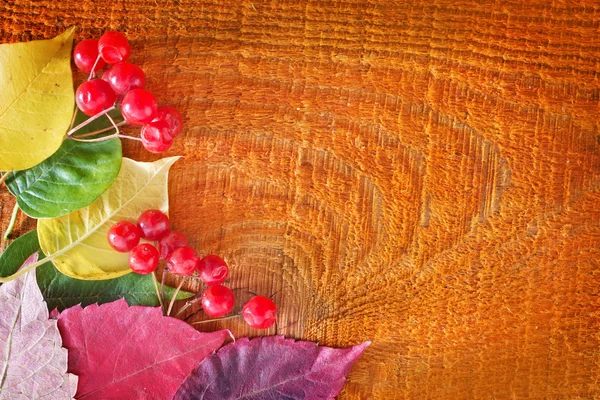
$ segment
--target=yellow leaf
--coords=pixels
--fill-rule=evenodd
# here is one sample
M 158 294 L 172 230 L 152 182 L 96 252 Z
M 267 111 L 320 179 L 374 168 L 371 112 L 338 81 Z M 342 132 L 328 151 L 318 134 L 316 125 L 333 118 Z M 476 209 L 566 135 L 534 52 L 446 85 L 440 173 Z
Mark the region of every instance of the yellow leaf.
M 71 120 L 74 108 L 74 94 L 70 61 L 74 27 L 53 39 L 0 45 L 0 122 L 0 170 L 20 170 L 33 167 L 54 153 L 60 147 Z
M 168 170 L 179 157 L 169 157 L 150 163 L 137 162 L 124 157 L 120 173 L 109 189 L 98 199 L 87 207 L 61 217 L 52 219 L 39 219 L 37 227 L 41 249 L 60 271 L 64 274 L 77 279 L 99 280 L 116 278 L 131 272 L 128 263 L 128 254 L 117 252 L 111 248 L 107 241 L 107 230 L 115 223 L 121 220 L 135 222 L 141 213 L 148 209 L 159 209 L 166 213 L 168 209 Z

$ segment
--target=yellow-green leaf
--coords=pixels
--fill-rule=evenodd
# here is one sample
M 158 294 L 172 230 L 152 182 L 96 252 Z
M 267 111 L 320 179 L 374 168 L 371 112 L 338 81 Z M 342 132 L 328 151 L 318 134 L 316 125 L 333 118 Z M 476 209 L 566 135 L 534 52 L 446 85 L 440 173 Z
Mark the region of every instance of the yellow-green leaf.
M 74 94 L 70 61 L 74 27 L 53 39 L 0 45 L 0 170 L 20 170 L 33 167 L 54 153 L 60 147 L 71 120 L 74 108 Z
M 68 276 L 79 279 L 95 280 L 110 279 L 124 275 L 130 272 L 127 253 L 118 253 L 110 247 L 107 241 L 107 230 L 115 223 L 121 220 L 136 221 L 140 214 L 147 209 L 159 209 L 166 213 L 168 209 L 168 192 L 167 183 L 169 168 L 179 157 L 170 157 L 151 163 L 137 162 L 124 157 L 120 173 L 107 191 L 89 206 L 59 218 L 38 220 L 38 237 L 43 253 L 52 261 L 59 271 Z

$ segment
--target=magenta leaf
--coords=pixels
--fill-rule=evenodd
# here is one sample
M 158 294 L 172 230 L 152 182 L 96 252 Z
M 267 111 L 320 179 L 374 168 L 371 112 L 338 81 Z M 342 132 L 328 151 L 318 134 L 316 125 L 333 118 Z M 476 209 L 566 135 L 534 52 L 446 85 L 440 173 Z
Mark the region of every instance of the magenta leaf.
M 123 299 L 102 305 L 90 305 L 83 310 L 79 305 L 68 309 L 58 315 L 58 326 L 63 337 L 65 347 L 69 350 L 69 371 L 79 375 L 79 383 L 75 398 L 80 399 L 171 399 L 176 390 L 198 363 L 221 346 L 230 335 L 230 331 L 224 330 L 211 333 L 200 333 L 189 325 L 177 319 L 163 316 L 159 308 L 135 306 L 129 307 Z
M 268 400 L 281 399 L 290 400 L 333 399 L 341 390 L 352 365 L 360 356 L 370 342 L 343 349 L 323 347 L 311 342 L 297 341 L 279 336 L 272 336 L 253 339 L 243 338 L 224 347 L 215 354 L 206 358 L 191 374 L 177 391 L 174 400 L 230 400 L 237 399 Z
M 70 399 L 75 393 L 77 385 L 77 377 L 67 373 L 67 350 L 61 347 L 62 342 L 56 321 L 48 320 L 48 310 L 36 282 L 35 272 L 29 272 L 20 277 L 0 286 L 0 399 Z M 36 262 L 39 254 L 35 253 L 24 262 L 23 267 Z

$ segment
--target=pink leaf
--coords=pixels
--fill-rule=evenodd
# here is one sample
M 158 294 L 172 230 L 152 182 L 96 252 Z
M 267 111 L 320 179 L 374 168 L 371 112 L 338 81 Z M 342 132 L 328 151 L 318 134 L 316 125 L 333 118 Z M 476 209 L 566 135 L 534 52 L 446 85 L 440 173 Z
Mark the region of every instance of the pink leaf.
M 209 400 L 250 399 L 254 400 L 269 399 L 303 400 L 320 399 L 333 399 L 341 390 L 352 365 L 360 356 L 370 342 L 343 349 L 335 349 L 327 347 L 321 347 L 311 342 L 296 341 L 279 336 L 271 336 L 250 340 L 243 338 L 224 347 L 215 354 L 205 359 L 190 375 L 176 393 L 174 400 Z
M 58 325 L 63 338 L 65 347 L 69 350 L 69 371 L 79 375 L 79 382 L 76 399 L 170 399 L 185 378 L 199 362 L 222 345 L 231 333 L 226 330 L 209 333 L 198 332 L 189 325 L 177 319 L 163 316 L 159 308 L 134 306 L 130 308 L 123 299 L 99 306 L 91 305 L 83 309 L 79 305 L 68 309 L 58 315 Z
M 61 347 L 62 342 L 56 321 L 48 320 L 48 310 L 36 282 L 35 272 L 29 272 L 14 280 L 4 284 L 0 288 L 0 399 L 60 399 L 71 398 L 75 392 L 77 384 L 77 377 L 67 373 L 67 350 Z M 26 260 L 22 268 L 36 262 L 39 254 L 35 253 Z

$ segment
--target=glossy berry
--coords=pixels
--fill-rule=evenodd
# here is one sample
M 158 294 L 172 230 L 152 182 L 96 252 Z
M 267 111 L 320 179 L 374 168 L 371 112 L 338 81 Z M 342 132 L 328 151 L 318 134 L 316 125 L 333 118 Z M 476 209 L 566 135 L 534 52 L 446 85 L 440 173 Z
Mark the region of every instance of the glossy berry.
M 96 63 L 95 71 L 102 69 L 106 64 L 104 60 L 100 58 L 96 64 L 98 57 L 98 40 L 87 39 L 80 42 L 75 46 L 73 54 L 74 61 L 78 69 L 86 73 L 90 73 L 95 63 Z
M 194 249 L 188 246 L 183 246 L 174 250 L 168 259 L 168 268 L 171 273 L 183 276 L 189 276 L 197 269 L 200 261 L 200 258 Z
M 169 128 L 169 133 L 172 138 L 175 138 L 181 132 L 183 125 L 183 120 L 181 115 L 175 108 L 168 106 L 158 106 L 156 117 L 152 121 L 164 121 L 168 124 Z
M 150 209 L 143 212 L 138 219 L 137 224 L 142 238 L 153 241 L 158 240 L 169 232 L 170 222 L 168 216 L 167 216 L 159 210 Z
M 205 284 L 210 286 L 215 285 L 219 285 L 223 283 L 226 279 L 229 273 L 229 269 L 225 261 L 220 257 L 216 255 L 208 255 L 200 260 L 200 264 L 198 270 L 201 278 Z
M 123 61 L 114 65 L 103 74 L 102 79 L 108 82 L 113 90 L 119 95 L 123 95 L 134 89 L 140 89 L 144 87 L 145 81 L 145 75 L 141 68 L 131 63 Z
M 144 147 L 150 152 L 155 153 L 162 153 L 168 150 L 173 143 L 173 139 L 170 134 L 170 130 L 166 121 L 155 121 L 143 126 L 140 136 Z
M 218 285 L 216 286 L 211 286 L 205 290 L 202 296 L 202 306 L 206 314 L 212 317 L 220 317 L 229 313 L 233 308 L 235 299 L 232 291 L 224 286 Z
M 156 270 L 159 260 L 159 254 L 157 249 L 152 244 L 144 243 L 136 246 L 129 252 L 129 267 L 135 272 L 139 274 L 149 274 Z
M 92 79 L 81 84 L 78 88 L 75 95 L 77 106 L 83 113 L 89 116 L 93 116 L 106 109 L 112 106 L 116 100 L 116 95 L 108 83 L 100 79 Z
M 157 111 L 157 101 L 153 94 L 143 89 L 134 89 L 125 95 L 122 101 L 121 107 L 122 115 L 129 124 L 136 125 L 143 125 L 151 122 L 153 118 L 155 118 Z
M 273 325 L 276 319 L 276 304 L 270 299 L 263 296 L 255 296 L 245 304 L 242 310 L 242 315 L 245 321 L 252 327 L 258 329 L 266 329 Z
M 140 233 L 136 225 L 128 221 L 119 221 L 110 228 L 107 235 L 107 239 L 112 248 L 120 252 L 127 252 L 137 246 L 140 240 Z
M 174 250 L 180 247 L 188 246 L 188 241 L 185 235 L 177 231 L 171 231 L 160 239 L 158 242 L 158 247 L 160 255 L 160 258 L 166 260 L 170 257 Z
M 101 36 L 98 42 L 98 50 L 102 58 L 109 64 L 115 64 L 119 62 L 124 61 L 130 56 L 130 47 L 128 41 L 122 33 L 118 32 L 110 31 Z

